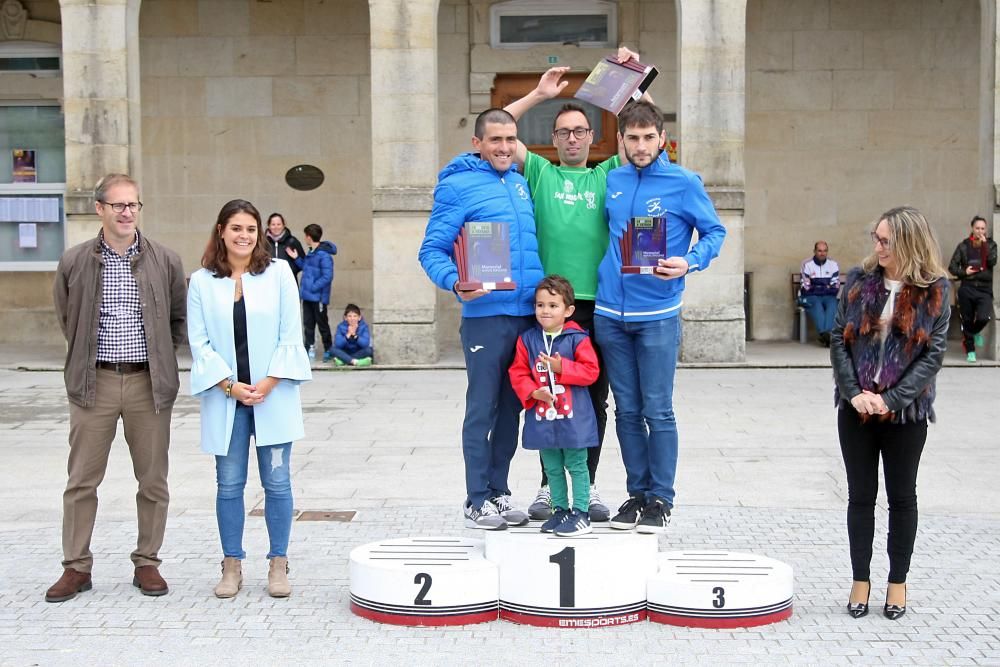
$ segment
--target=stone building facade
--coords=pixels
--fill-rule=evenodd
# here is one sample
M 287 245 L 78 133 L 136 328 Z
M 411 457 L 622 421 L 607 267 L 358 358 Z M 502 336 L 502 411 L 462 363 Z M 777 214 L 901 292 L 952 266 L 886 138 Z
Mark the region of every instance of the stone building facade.
M 333 307 L 353 300 L 365 309 L 384 363 L 431 363 L 456 351 L 458 310 L 452 297 L 431 287 L 416 261 L 437 172 L 454 154 L 470 149 L 471 120 L 491 103 L 503 75 L 540 73 L 554 62 L 584 73 L 612 48 L 575 41 L 508 48 L 495 44 L 498 9 L 523 9 L 525 3 L 464 0 L 7 0 L 0 2 L 0 61 L 29 47 L 57 51 L 59 70 L 40 74 L 0 68 L 0 107 L 59 107 L 63 129 L 65 162 L 62 182 L 63 242 L 67 247 L 96 233 L 91 191 L 100 174 L 128 170 L 142 182 L 142 228 L 179 251 L 189 272 L 195 269 L 218 210 L 229 198 L 247 197 L 265 214 L 280 210 L 294 232 L 316 222 L 338 246 Z M 567 0 L 527 3 L 540 11 L 612 12 L 610 44 L 627 43 L 661 71 L 650 93 L 671 117 L 668 126 L 680 145 L 680 162 L 701 174 L 729 233 L 722 255 L 710 271 L 691 277 L 685 299 L 683 359 L 690 361 L 742 361 L 747 335 L 767 341 L 791 338 L 794 309 L 789 277 L 821 238 L 842 266 L 856 265 L 868 250 L 868 224 L 893 204 L 914 204 L 928 212 L 948 256 L 976 213 L 997 218 L 997 0 Z M 0 342 L 59 342 L 49 297 L 54 266 L 0 255 Z M 326 175 L 322 186 L 306 192 L 289 188 L 284 174 L 301 163 L 316 166 Z M 0 171 L 0 198 L 32 190 L 4 180 Z M 7 155 L 19 140 L 0 119 Z M 17 234 L 0 227 L 1 238 L 17 243 Z

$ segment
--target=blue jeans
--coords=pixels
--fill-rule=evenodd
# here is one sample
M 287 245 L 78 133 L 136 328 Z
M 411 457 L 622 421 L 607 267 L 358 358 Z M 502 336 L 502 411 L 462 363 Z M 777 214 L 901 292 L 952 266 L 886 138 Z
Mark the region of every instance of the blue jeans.
M 805 296 L 804 299 L 807 312 L 814 324 L 818 333 L 830 332 L 833 328 L 837 307 L 837 297 L 832 295 L 825 296 Z
M 643 496 L 647 503 L 657 496 L 672 507 L 675 494 L 674 485 L 678 452 L 678 437 L 672 402 L 672 393 L 680 339 L 680 317 L 644 322 L 623 322 L 598 315 L 595 319 L 596 339 L 601 348 L 615 402 L 616 429 L 627 477 L 627 490 L 630 496 Z
M 481 507 L 487 498 L 510 494 L 508 483 L 509 467 L 518 445 L 518 429 L 522 407 L 511 385 L 508 369 L 513 361 L 518 335 L 535 324 L 532 316 L 493 316 L 461 319 L 460 334 L 466 365 L 468 383 L 462 435 L 462 442 L 468 503 L 477 508 Z
M 348 365 L 351 364 L 354 359 L 358 359 L 366 357 L 373 357 L 373 350 L 371 346 L 368 346 L 355 351 L 349 352 L 342 348 L 334 347 L 331 350 L 333 356 Z
M 245 518 L 244 489 L 247 482 L 250 440 L 255 431 L 253 410 L 249 408 L 237 408 L 227 456 L 216 456 L 217 490 L 216 513 L 224 556 L 243 560 L 246 556 L 242 543 Z M 266 558 L 286 557 L 293 512 L 293 501 L 290 480 L 290 443 L 257 448 L 258 469 L 265 496 L 265 521 L 271 547 Z

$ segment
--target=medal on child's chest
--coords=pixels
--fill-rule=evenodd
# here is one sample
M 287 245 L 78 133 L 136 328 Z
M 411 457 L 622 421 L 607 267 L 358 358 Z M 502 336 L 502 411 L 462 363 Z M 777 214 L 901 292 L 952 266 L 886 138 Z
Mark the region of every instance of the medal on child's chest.
M 555 406 L 555 402 L 556 390 L 554 376 L 550 365 L 546 363 L 549 383 L 549 388 L 550 392 L 553 397 L 553 404 L 548 407 L 545 412 L 545 418 L 548 422 L 556 420 L 558 416 L 558 412 Z M 552 349 L 554 341 L 554 336 L 549 336 L 543 333 L 543 342 L 545 347 L 547 357 L 552 357 Z

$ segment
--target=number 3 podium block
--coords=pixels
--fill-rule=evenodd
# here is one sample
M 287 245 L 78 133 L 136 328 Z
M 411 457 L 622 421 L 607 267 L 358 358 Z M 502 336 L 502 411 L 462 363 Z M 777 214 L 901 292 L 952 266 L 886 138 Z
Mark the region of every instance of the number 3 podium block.
M 787 619 L 792 615 L 793 573 L 789 565 L 773 559 L 752 554 L 721 551 L 676 551 L 659 554 L 659 572 L 648 581 L 648 620 L 671 625 L 713 628 L 749 627 L 768 624 Z
M 450 537 L 392 539 L 356 547 L 350 554 L 350 585 L 351 609 L 357 615 L 379 622 L 401 625 L 424 626 L 460 625 L 493 621 L 498 619 L 499 580 L 497 565 L 484 559 L 484 544 L 482 540 Z
M 500 619 L 532 625 L 571 628 L 591 628 L 626 624 L 646 620 L 646 581 L 656 573 L 657 539 L 651 535 L 625 534 L 599 528 L 587 536 L 569 539 L 542 533 L 535 527 L 486 533 L 486 559 L 498 564 L 500 576 Z

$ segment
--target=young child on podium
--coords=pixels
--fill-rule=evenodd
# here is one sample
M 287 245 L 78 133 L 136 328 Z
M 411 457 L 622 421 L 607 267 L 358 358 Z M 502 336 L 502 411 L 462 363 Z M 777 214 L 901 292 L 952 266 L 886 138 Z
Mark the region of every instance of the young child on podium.
M 541 527 L 541 532 L 551 532 L 558 536 L 571 537 L 587 534 L 592 530 L 589 517 L 590 484 L 586 449 L 598 445 L 596 417 L 586 387 L 598 379 L 599 369 L 596 353 L 587 333 L 574 322 L 567 321 L 575 309 L 573 288 L 565 278 L 550 274 L 539 283 L 535 292 L 535 314 L 537 325 L 521 334 L 517 342 L 515 358 L 509 370 L 512 386 L 526 410 L 522 439 L 524 448 L 538 450 L 550 485 L 553 514 Z M 572 506 L 569 501 L 566 472 L 572 481 Z

